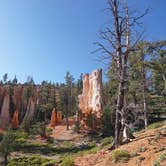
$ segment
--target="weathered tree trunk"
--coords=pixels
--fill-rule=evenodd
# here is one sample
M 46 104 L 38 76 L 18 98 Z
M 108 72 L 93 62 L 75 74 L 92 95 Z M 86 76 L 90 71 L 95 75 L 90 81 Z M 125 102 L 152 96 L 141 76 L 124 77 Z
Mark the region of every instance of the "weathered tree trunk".
M 148 124 L 147 109 L 147 93 L 146 78 L 146 73 L 145 69 L 144 60 L 145 56 L 144 58 L 144 53 L 142 53 L 141 62 L 142 60 L 142 87 L 143 99 L 143 103 L 144 117 L 144 121 L 145 127 L 146 129 Z
M 148 124 L 147 111 L 147 105 L 146 92 L 146 87 L 144 84 L 143 91 L 143 100 L 144 114 L 144 121 L 145 127 L 146 129 Z
M 119 144 L 119 122 L 120 118 L 119 120 L 119 113 L 121 117 L 121 114 L 120 114 L 123 107 L 123 102 L 124 94 L 123 87 L 123 83 L 121 80 L 119 83 L 118 94 L 117 107 L 116 114 L 115 129 L 115 147 L 117 148 Z

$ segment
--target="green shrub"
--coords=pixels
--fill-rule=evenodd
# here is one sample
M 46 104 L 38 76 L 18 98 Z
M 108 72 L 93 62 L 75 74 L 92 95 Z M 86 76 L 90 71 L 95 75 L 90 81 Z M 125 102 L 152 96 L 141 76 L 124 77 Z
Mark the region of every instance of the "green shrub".
M 10 130 L 8 130 L 5 132 L 1 141 L 0 148 L 0 155 L 3 156 L 4 160 L 4 162 L 3 160 L 4 164 L 5 166 L 8 160 L 8 155 L 9 157 L 11 152 L 16 150 L 18 149 L 26 142 L 27 134 L 26 134 L 23 132 L 14 131 L 9 129 Z
M 66 157 L 62 160 L 62 161 L 60 165 L 61 166 L 74 166 L 74 159 L 70 156 Z
M 8 157 L 12 151 L 14 151 L 18 146 L 19 148 L 20 143 L 19 145 L 18 141 L 15 141 L 19 138 L 19 134 L 18 136 L 14 131 L 10 130 L 8 130 L 4 133 L 3 138 L 0 145 L 0 155 L 2 155 L 4 159 L 4 165 L 6 165 L 8 160 Z
M 47 143 L 52 144 L 54 143 L 54 138 L 50 137 L 47 138 Z
M 43 158 L 39 156 L 34 156 L 30 157 L 25 157 L 14 159 L 9 162 L 7 166 L 53 166 L 55 162 L 54 160 L 46 159 L 48 158 Z
M 78 121 L 76 122 L 75 122 L 74 126 L 74 130 L 75 132 L 79 132 L 81 127 L 80 122 Z
M 52 135 L 53 131 L 53 129 L 51 128 L 46 128 L 46 132 L 49 136 Z
M 125 161 L 129 160 L 130 155 L 128 151 L 124 150 L 114 150 L 112 153 L 112 160 L 116 162 L 121 161 Z

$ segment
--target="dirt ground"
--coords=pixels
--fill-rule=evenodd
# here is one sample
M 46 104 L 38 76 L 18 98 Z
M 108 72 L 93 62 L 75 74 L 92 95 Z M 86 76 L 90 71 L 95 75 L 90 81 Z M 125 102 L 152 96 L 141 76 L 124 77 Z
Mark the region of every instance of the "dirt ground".
M 157 129 L 151 129 L 145 132 L 145 131 L 140 132 L 135 135 L 136 139 L 129 143 L 121 146 L 118 148 L 121 149 L 126 150 L 131 153 L 136 152 L 137 152 L 137 156 L 133 157 L 130 158 L 128 162 L 114 163 L 111 158 L 111 151 L 103 151 L 105 150 L 100 151 L 95 154 L 91 154 L 76 158 L 75 161 L 75 165 L 78 166 L 153 166 L 153 162 L 157 159 L 164 150 L 166 150 L 166 125 L 162 127 Z M 162 162 L 161 162 L 160 166 L 166 166 L 166 161 Z
M 69 121 L 69 130 L 66 130 L 66 125 L 64 124 L 59 125 L 55 126 L 53 130 L 53 134 L 50 136 L 57 140 L 69 141 L 74 140 L 80 137 L 80 134 L 78 134 L 73 131 L 74 119 L 70 118 Z

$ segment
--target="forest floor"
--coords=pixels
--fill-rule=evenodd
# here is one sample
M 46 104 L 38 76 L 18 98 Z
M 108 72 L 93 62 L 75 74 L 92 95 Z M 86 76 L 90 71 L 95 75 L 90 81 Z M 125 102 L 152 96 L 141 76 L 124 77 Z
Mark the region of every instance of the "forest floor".
M 54 165 L 59 166 L 67 157 L 71 157 L 74 161 L 74 166 L 166 166 L 166 121 L 162 123 L 158 122 L 156 127 L 153 126 L 152 129 L 143 130 L 139 132 L 134 133 L 135 139 L 131 142 L 127 144 L 121 146 L 117 149 L 126 150 L 130 156 L 128 160 L 116 162 L 113 161 L 112 156 L 113 151 L 109 150 L 108 149 L 113 141 L 111 137 L 102 138 L 100 135 L 90 135 L 86 133 L 77 133 L 73 131 L 73 126 L 74 122 L 71 118 L 68 123 L 70 123 L 69 130 L 66 130 L 66 125 L 63 123 L 60 125 L 55 126 L 49 139 L 43 138 L 39 135 L 30 135 L 26 138 L 26 142 L 16 151 L 11 153 L 10 159 L 26 157 L 30 158 L 32 156 L 40 156 L 44 158 L 53 159 L 56 164 Z M 2 161 L 1 157 L 0 161 Z
M 121 146 L 117 149 L 123 150 L 127 150 L 132 157 L 130 157 L 128 161 L 122 162 L 116 162 L 112 161 L 111 156 L 112 152 L 106 149 L 104 151 L 103 149 L 94 154 L 89 154 L 81 156 L 75 158 L 75 166 L 151 166 L 155 165 L 155 160 L 157 164 L 157 162 L 162 154 L 166 148 L 166 123 L 164 126 L 154 129 L 143 130 L 139 132 L 135 133 L 135 135 L 136 139 L 129 143 Z M 54 137 L 54 139 L 68 141 L 74 141 L 80 139 L 80 134 L 78 134 L 74 133 L 71 129 L 67 131 L 66 129 L 66 125 L 59 125 L 54 128 L 52 137 Z M 166 164 L 166 160 L 160 162 L 160 166 L 165 166 Z M 72 124 L 72 122 L 70 122 L 70 127 Z M 166 159 L 166 155 L 165 153 L 165 157 Z

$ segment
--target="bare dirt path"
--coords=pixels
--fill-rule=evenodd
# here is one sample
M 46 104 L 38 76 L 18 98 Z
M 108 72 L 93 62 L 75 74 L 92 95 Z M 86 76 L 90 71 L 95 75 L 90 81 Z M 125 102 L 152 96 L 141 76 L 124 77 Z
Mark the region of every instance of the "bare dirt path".
M 69 130 L 66 130 L 66 125 L 64 124 L 59 125 L 55 126 L 55 128 L 53 130 L 53 134 L 50 136 L 57 140 L 65 140 L 63 141 L 67 140 L 65 141 L 70 140 L 72 140 L 78 137 L 80 135 L 74 132 L 73 131 L 72 129 L 74 124 L 74 120 L 73 119 L 69 119 Z

